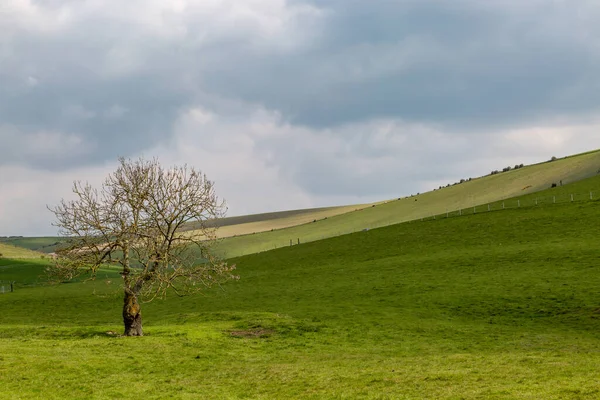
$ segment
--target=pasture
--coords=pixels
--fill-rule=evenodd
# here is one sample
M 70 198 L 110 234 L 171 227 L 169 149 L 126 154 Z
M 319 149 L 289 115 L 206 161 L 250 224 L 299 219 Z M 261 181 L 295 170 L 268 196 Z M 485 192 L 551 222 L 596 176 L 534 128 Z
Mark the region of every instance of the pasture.
M 143 305 L 146 336 L 142 338 L 120 338 L 122 300 L 117 277 L 108 274 L 95 281 L 25 288 L 0 296 L 0 398 L 208 398 L 287 399 L 291 398 L 404 399 L 579 399 L 600 397 L 600 379 L 596 371 L 600 361 L 600 272 L 597 222 L 600 216 L 599 200 L 540 205 L 458 217 L 404 223 L 233 259 L 241 279 L 197 297 L 171 297 Z M 43 271 L 43 260 L 33 263 L 23 260 L 0 260 L 1 266 L 11 262 L 11 273 L 38 275 Z

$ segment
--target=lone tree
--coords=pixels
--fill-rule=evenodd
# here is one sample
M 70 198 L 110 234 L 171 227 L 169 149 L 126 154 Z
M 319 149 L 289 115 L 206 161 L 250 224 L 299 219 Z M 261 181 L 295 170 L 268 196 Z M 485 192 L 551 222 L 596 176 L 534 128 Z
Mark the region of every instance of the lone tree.
M 156 159 L 149 161 L 142 159 L 134 161 L 120 158 L 117 170 L 108 176 L 99 190 L 77 181 L 73 185 L 74 201 L 62 200 L 58 206 L 50 209 L 58 219 L 54 224 L 67 239 L 67 244 L 57 251 L 57 258 L 48 271 L 50 275 L 63 281 L 71 279 L 83 273 L 91 273 L 93 278 L 101 266 L 118 265 L 123 282 L 124 295 L 123 318 L 126 336 L 143 336 L 140 301 L 165 296 L 170 289 L 179 295 L 189 294 L 236 277 L 233 273 L 234 268 L 215 256 L 211 250 L 216 240 L 215 230 L 208 222 L 224 215 L 224 205 L 215 194 L 213 183 L 197 170 L 186 166 L 164 169 Z M 195 221 L 195 232 L 184 231 L 185 223 Z

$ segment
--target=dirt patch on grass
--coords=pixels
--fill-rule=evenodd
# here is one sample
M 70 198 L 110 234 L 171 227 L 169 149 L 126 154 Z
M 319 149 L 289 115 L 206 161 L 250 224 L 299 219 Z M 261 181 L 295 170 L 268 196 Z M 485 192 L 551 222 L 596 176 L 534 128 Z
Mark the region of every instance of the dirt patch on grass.
M 261 328 L 261 329 L 240 330 L 228 332 L 232 337 L 250 338 L 262 338 L 269 337 L 275 333 L 275 331 L 269 329 L 265 329 Z

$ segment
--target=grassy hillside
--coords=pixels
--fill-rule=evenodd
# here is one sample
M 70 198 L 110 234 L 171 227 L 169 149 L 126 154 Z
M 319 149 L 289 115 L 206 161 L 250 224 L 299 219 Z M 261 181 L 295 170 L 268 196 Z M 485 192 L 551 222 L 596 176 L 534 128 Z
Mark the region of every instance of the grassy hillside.
M 218 236 L 225 239 L 220 247 L 220 252 L 230 257 L 259 252 L 289 245 L 291 239 L 293 243 L 313 241 L 344 234 L 438 215 L 514 197 L 537 193 L 554 183 L 566 185 L 590 177 L 596 176 L 600 170 L 600 151 L 593 151 L 580 154 L 476 179 L 438 190 L 410 197 L 380 203 L 276 212 L 225 218 L 216 222 L 220 226 Z M 53 252 L 60 238 L 52 237 L 10 239 L 10 244 L 47 253 Z M 193 232 L 194 227 L 193 223 L 187 227 Z
M 245 215 L 241 216 L 227 217 L 209 222 L 207 225 L 215 227 L 224 227 L 236 225 L 240 225 L 292 218 L 297 218 L 318 213 L 322 213 L 328 215 L 335 215 L 341 213 L 347 212 L 346 207 L 358 207 L 356 206 L 339 206 L 335 207 L 324 207 L 320 208 L 304 209 L 283 211 L 264 213 Z M 191 222 L 186 225 L 187 230 L 193 230 L 197 225 L 197 223 Z M 360 207 L 364 207 L 368 205 L 363 205 Z
M 366 208 L 372 204 L 366 205 L 357 205 L 333 207 L 308 209 L 276 212 L 234 217 L 225 218 L 215 221 L 210 225 L 219 227 L 217 234 L 220 238 L 230 237 L 268 231 L 290 227 L 308 223 L 317 220 L 324 219 L 356 210 Z M 188 230 L 193 231 L 197 224 L 191 223 L 188 226 Z
M 121 331 L 120 316 L 122 297 L 113 280 L 24 289 L 0 297 L 0 397 L 7 398 L 218 398 L 283 399 L 295 398 L 402 399 L 583 399 L 600 397 L 600 380 L 598 376 L 600 337 L 600 275 L 597 221 L 600 217 L 600 201 L 548 204 L 396 225 L 235 259 L 241 279 L 200 297 L 172 298 L 143 305 L 147 336 L 140 338 L 120 338 L 112 332 Z M 32 267 L 20 260 L 23 275 Z
M 7 258 L 17 259 L 18 258 L 38 258 L 43 255 L 41 253 L 26 249 L 21 247 L 17 247 L 10 244 L 0 242 L 0 257 Z
M 533 200 L 538 192 L 551 187 L 551 183 L 564 184 L 552 190 L 576 193 L 589 194 L 589 190 L 598 190 L 600 196 L 600 181 L 595 178 L 600 167 L 600 150 L 550 162 L 538 164 L 507 172 L 472 180 L 464 183 L 415 196 L 383 203 L 357 211 L 353 211 L 311 223 L 280 230 L 224 239 L 220 248 L 227 256 L 236 256 L 268 250 L 289 245 L 291 239 L 294 244 L 299 238 L 302 243 L 383 226 L 414 220 L 464 209 L 470 209 L 474 206 L 491 203 L 496 203 L 500 200 L 524 196 Z M 582 186 L 571 186 L 570 182 L 578 182 L 590 177 Z
M 63 239 L 60 237 L 13 237 L 9 238 L 0 238 L 0 245 L 3 243 L 18 247 L 27 249 L 32 250 L 43 253 L 49 253 L 54 252 L 58 243 Z

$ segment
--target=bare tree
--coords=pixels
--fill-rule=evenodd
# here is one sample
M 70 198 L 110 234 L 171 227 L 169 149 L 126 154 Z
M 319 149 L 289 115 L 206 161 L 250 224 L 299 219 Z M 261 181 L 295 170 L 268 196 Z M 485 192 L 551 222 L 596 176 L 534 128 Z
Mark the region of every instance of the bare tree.
M 149 161 L 142 159 L 135 161 L 120 158 L 119 168 L 107 177 L 99 190 L 77 181 L 73 184 L 74 201 L 62 200 L 58 206 L 49 209 L 55 214 L 60 234 L 67 238 L 67 245 L 58 250 L 55 262 L 48 270 L 49 274 L 61 280 L 68 280 L 84 273 L 90 273 L 94 278 L 99 267 L 118 264 L 123 281 L 124 296 L 123 317 L 126 336 L 143 336 L 140 300 L 151 300 L 157 297 L 164 297 L 169 289 L 180 295 L 189 294 L 236 277 L 233 273 L 234 268 L 215 256 L 211 250 L 216 240 L 215 229 L 208 226 L 207 221 L 224 216 L 225 207 L 215 194 L 213 183 L 197 170 L 186 166 L 164 169 L 156 159 Z M 195 222 L 198 230 L 191 232 L 181 230 L 190 220 Z

